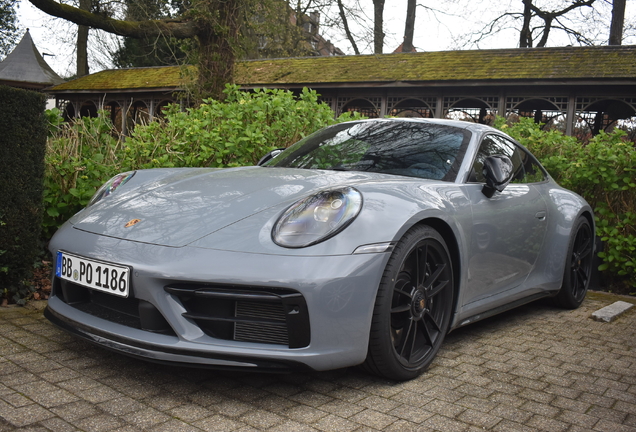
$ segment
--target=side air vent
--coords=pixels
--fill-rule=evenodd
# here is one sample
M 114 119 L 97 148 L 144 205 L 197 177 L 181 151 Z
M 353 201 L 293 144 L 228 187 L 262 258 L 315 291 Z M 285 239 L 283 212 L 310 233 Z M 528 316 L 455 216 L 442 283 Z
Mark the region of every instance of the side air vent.
M 309 317 L 305 300 L 299 292 L 287 289 L 272 288 L 181 284 L 172 284 L 165 287 L 167 292 L 177 297 L 186 309 L 184 317 L 192 320 L 207 334 L 216 338 L 236 341 L 285 345 L 291 348 L 301 348 L 309 345 L 310 337 Z

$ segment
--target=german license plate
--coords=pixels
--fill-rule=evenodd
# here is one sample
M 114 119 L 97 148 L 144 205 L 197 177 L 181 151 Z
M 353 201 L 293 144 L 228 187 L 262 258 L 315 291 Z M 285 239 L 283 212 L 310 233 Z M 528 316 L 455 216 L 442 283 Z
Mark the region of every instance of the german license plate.
M 56 272 L 56 276 L 62 279 L 67 280 L 85 287 L 123 297 L 128 297 L 130 288 L 130 268 L 125 266 L 116 265 L 86 258 L 60 251 L 57 252 Z

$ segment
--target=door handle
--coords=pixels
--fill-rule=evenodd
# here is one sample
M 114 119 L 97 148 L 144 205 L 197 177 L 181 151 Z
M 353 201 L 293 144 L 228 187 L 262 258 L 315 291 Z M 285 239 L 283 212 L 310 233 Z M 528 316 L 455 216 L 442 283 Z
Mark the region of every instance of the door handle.
M 546 216 L 546 212 L 544 211 L 540 211 L 536 213 L 535 217 L 540 220 L 542 221 L 545 220 Z

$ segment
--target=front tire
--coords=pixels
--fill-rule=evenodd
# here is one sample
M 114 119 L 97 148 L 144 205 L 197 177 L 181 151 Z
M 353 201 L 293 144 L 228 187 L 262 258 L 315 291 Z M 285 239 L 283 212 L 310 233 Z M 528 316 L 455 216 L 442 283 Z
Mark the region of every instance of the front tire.
M 363 367 L 369 372 L 394 380 L 405 380 L 415 378 L 428 367 L 436 355 L 449 328 L 453 301 L 453 275 L 452 264 L 447 246 L 439 233 L 429 226 L 419 225 L 408 231 L 396 246 L 388 262 L 379 287 L 372 320 L 368 354 Z
M 583 301 L 587 292 L 589 286 L 592 270 L 594 237 L 589 222 L 585 217 L 581 216 L 574 224 L 569 244 L 562 286 L 555 298 L 555 301 L 558 306 L 568 309 L 575 309 L 579 307 Z

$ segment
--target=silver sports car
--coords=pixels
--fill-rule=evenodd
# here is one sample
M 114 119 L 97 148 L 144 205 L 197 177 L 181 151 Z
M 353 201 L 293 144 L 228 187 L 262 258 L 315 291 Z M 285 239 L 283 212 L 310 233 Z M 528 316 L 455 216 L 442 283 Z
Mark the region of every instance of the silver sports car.
M 152 361 L 212 367 L 284 371 L 296 368 L 325 370 L 361 364 L 369 371 L 394 380 L 412 379 L 429 366 L 448 331 L 548 295 L 563 307 L 576 309 L 583 300 L 589 283 L 594 249 L 593 211 L 583 198 L 558 186 L 527 150 L 498 130 L 473 123 L 427 119 L 381 119 L 342 123 L 318 131 L 277 155 L 274 151 L 258 166 L 224 169 L 191 168 L 142 170 L 120 174 L 107 182 L 84 208 L 60 229 L 49 244 L 56 261 L 53 290 L 45 315 L 59 327 L 111 350 Z

